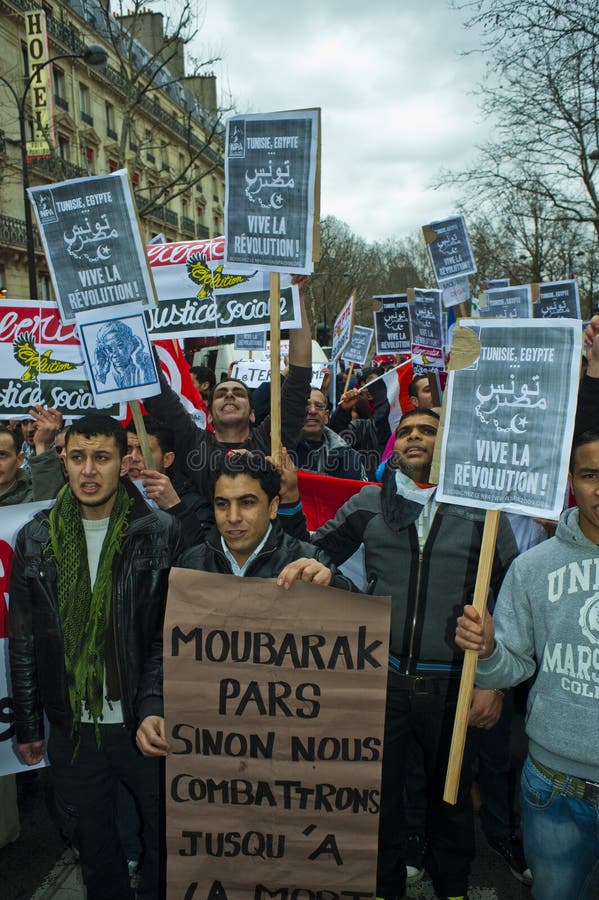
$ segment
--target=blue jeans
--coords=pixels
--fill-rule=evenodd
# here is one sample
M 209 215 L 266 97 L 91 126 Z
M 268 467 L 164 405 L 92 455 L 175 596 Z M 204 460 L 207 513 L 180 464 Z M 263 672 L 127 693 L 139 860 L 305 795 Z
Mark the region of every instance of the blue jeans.
M 549 779 L 536 768 L 528 757 L 521 774 L 522 828 L 525 855 L 533 875 L 532 895 L 535 900 L 594 900 L 599 884 L 599 805 L 566 796 L 553 790 Z

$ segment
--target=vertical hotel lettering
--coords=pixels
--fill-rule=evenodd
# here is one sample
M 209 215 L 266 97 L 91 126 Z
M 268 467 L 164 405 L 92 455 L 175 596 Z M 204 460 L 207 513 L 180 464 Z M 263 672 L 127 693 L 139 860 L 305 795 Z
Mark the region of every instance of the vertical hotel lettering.
M 43 10 L 36 9 L 25 13 L 27 47 L 30 73 L 32 77 L 30 92 L 33 118 L 32 129 L 32 140 L 26 142 L 28 159 L 52 156 L 53 145 L 55 144 L 51 82 L 48 77 L 49 66 L 43 64 L 48 60 L 48 45 L 45 14 Z

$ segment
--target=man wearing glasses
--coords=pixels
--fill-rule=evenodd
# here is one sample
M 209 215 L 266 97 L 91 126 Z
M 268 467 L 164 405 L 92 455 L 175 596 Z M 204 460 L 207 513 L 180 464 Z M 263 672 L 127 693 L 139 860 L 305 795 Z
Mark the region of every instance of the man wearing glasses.
M 327 399 L 321 390 L 312 389 L 307 406 L 305 419 L 300 442 L 296 448 L 298 468 L 336 477 L 364 481 L 368 480 L 359 454 L 328 426 L 329 414 Z

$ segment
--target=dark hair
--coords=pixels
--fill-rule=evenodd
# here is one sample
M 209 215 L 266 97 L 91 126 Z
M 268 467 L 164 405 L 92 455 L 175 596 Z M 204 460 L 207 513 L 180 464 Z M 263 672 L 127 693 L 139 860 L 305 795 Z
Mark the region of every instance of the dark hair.
M 0 426 L 0 435 L 8 435 L 11 439 L 14 445 L 15 453 L 18 455 L 21 451 L 21 441 L 16 433 L 16 432 L 5 426 Z
M 219 385 L 225 382 L 232 382 L 241 385 L 245 389 L 250 406 L 251 411 L 254 408 L 252 396 L 252 392 L 244 382 L 239 379 L 232 377 L 222 375 Z M 213 401 L 213 397 L 214 391 L 212 391 L 208 405 L 208 409 L 211 410 Z
M 358 384 L 361 386 L 366 384 L 367 379 L 373 376 L 377 378 L 382 374 L 382 370 L 375 367 L 364 367 L 358 375 L 357 380 Z
M 438 422 L 436 423 L 440 422 L 440 418 L 439 414 L 430 409 L 426 408 L 414 408 L 408 410 L 404 413 L 402 415 L 397 426 L 398 429 L 402 423 L 407 419 L 413 416 L 418 415 L 425 415 L 429 416 Z
M 428 376 L 424 374 L 414 375 L 408 387 L 408 395 L 412 398 L 418 398 L 418 383 L 424 379 L 428 382 Z
M 65 436 L 65 450 L 67 450 L 71 435 L 77 434 L 87 438 L 98 436 L 113 437 L 117 446 L 121 460 L 126 454 L 128 449 L 127 444 L 126 431 L 118 421 L 107 415 L 96 414 L 92 415 L 88 415 L 74 421 L 67 430 Z
M 169 452 L 174 452 L 174 435 L 172 431 L 163 425 L 152 416 L 146 415 L 143 419 L 147 434 L 155 437 L 163 454 Z M 137 430 L 133 420 L 126 425 L 126 431 L 137 436 Z
M 310 390 L 310 394 L 314 391 L 315 391 L 321 394 L 328 410 L 329 405 L 329 402 L 327 394 L 320 388 L 311 387 Z M 310 399 L 311 398 L 308 398 L 308 403 Z
M 192 366 L 189 373 L 195 375 L 199 383 L 208 382 L 211 390 L 216 386 L 216 376 L 214 371 L 207 366 Z
M 275 466 L 260 452 L 238 453 L 231 451 L 225 455 L 215 472 L 212 482 L 212 490 L 213 496 L 217 480 L 222 476 L 234 478 L 240 475 L 247 475 L 258 482 L 270 501 L 279 495 L 281 486 L 281 477 Z
M 569 471 L 572 473 L 574 469 L 574 462 L 576 451 L 582 446 L 592 443 L 599 442 L 599 428 L 594 428 L 574 435 L 569 464 Z

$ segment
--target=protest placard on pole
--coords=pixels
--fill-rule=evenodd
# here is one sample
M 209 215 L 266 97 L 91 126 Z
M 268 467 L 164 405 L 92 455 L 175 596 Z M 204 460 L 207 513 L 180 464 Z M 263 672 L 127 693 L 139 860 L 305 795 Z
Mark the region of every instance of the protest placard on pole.
M 343 355 L 343 351 L 349 343 L 354 321 L 355 307 L 355 291 L 350 296 L 335 319 L 332 335 L 331 360 L 336 361 Z
M 576 279 L 555 282 L 536 283 L 531 286 L 532 306 L 534 318 L 566 318 L 581 319 L 578 285 Z
M 237 334 L 235 336 L 234 346 L 235 350 L 247 350 L 251 352 L 256 350 L 263 351 L 266 349 L 266 331 L 246 331 L 248 332 Z
M 350 340 L 343 353 L 343 360 L 359 366 L 365 365 L 371 346 L 374 329 L 369 327 L 355 325 L 352 331 Z
M 64 321 L 73 321 L 77 312 L 99 308 L 107 309 L 131 302 L 140 302 L 144 307 L 155 304 L 154 287 L 139 230 L 134 198 L 126 169 L 109 174 L 77 179 L 30 188 L 28 192 L 34 209 L 61 315 Z
M 280 339 L 280 272 L 309 275 L 319 254 L 320 156 L 320 109 L 234 116 L 227 121 L 225 144 L 225 261 L 234 266 L 259 268 L 270 272 L 270 324 L 271 344 L 277 344 L 273 359 L 278 360 L 278 343 Z M 280 451 L 280 384 L 276 367 L 271 376 L 271 451 L 276 458 Z
M 582 337 L 579 323 L 572 320 L 470 320 L 462 320 L 454 330 L 449 377 L 444 396 L 444 418 L 440 444 L 436 448 L 430 478 L 438 483 L 437 500 L 486 509 L 493 518 L 502 510 L 556 520 L 561 513 L 566 486 L 569 452 L 574 425 Z M 465 736 L 465 725 L 475 668 L 470 660 L 464 668 L 445 795 L 446 802 L 455 802 Z M 494 547 L 481 555 L 479 612 L 484 612 L 488 586 L 487 578 Z
M 389 600 L 300 583 L 287 592 L 265 579 L 233 577 L 174 568 L 171 573 L 164 631 L 164 686 L 166 733 L 172 749 L 166 761 L 168 899 L 209 897 L 217 888 L 230 900 L 341 894 L 374 900 L 390 608 Z
M 233 116 L 227 122 L 225 145 L 225 262 L 233 266 L 257 266 L 265 270 L 309 275 L 313 270 L 313 263 L 318 257 L 319 187 L 317 175 L 320 150 L 320 109 Z
M 409 308 L 406 293 L 396 295 L 381 295 L 373 297 L 373 319 L 375 331 L 375 346 L 377 355 L 407 353 L 411 352 L 411 334 Z
M 485 291 L 479 301 L 479 314 L 481 318 L 525 319 L 532 317 L 531 285 L 516 285 L 502 288 L 496 288 Z
M 412 338 L 411 349 L 412 361 L 415 374 L 423 374 L 433 368 L 444 368 L 443 333 L 441 290 L 414 288 L 408 291 L 409 308 Z
M 467 232 L 464 216 L 458 215 L 441 220 L 436 221 L 422 227 L 423 233 L 429 256 L 437 282 L 442 287 L 444 282 L 451 281 L 458 277 L 462 277 L 474 274 L 477 270 Z

